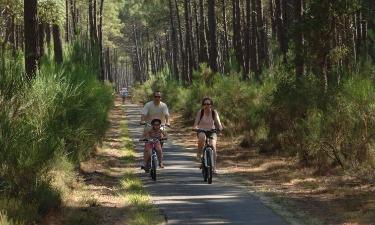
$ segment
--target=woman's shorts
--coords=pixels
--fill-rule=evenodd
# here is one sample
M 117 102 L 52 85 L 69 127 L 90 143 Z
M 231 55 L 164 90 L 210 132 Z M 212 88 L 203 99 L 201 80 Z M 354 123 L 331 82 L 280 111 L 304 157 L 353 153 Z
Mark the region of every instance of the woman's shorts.
M 210 132 L 210 136 L 213 140 L 217 140 L 217 134 L 213 132 L 211 134 Z M 198 139 L 200 136 L 203 138 L 204 135 L 205 137 L 205 133 L 204 132 L 201 132 L 197 133 L 197 135 Z M 201 136 L 202 134 L 203 136 Z

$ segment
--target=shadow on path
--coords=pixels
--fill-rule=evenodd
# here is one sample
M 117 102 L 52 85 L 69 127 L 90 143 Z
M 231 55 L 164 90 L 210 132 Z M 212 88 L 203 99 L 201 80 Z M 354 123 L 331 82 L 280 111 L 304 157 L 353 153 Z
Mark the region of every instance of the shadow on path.
M 138 171 L 146 188 L 152 196 L 153 201 L 162 210 L 166 217 L 168 224 L 240 224 L 267 225 L 280 225 L 287 224 L 282 218 L 266 207 L 256 198 L 249 193 L 246 189 L 235 183 L 227 183 L 219 177 L 214 177 L 213 184 L 210 185 L 204 182 L 197 162 L 195 162 L 195 154 L 193 149 L 187 149 L 179 145 L 173 141 L 173 130 L 168 132 L 170 137 L 168 142 L 164 146 L 164 160 L 165 168 L 158 170 L 158 179 L 155 183 L 149 176 L 140 170 Z M 129 135 L 135 144 L 140 163 L 142 157 L 143 145 L 137 141 L 140 138 L 143 127 L 139 125 L 140 115 L 141 110 L 138 105 L 126 104 L 125 106 Z

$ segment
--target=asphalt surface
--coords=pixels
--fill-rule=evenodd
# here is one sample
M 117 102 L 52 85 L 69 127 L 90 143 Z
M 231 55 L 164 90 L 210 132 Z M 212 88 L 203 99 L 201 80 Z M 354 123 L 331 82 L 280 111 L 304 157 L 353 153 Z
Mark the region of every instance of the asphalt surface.
M 195 156 L 194 149 L 189 149 L 179 146 L 170 139 L 164 146 L 164 161 L 165 169 L 158 169 L 157 182 L 153 181 L 149 175 L 140 170 L 139 173 L 146 189 L 152 196 L 152 200 L 160 209 L 165 216 L 168 224 L 176 224 L 181 225 L 194 224 L 240 224 L 263 225 L 280 225 L 287 224 L 286 221 L 261 203 L 257 198 L 252 195 L 243 187 L 235 183 L 229 183 L 219 177 L 213 177 L 213 184 L 208 184 L 203 181 L 202 175 L 194 156 Z M 126 104 L 125 109 L 128 126 L 129 134 L 136 145 L 137 154 L 141 160 L 143 149 L 143 144 L 138 142 L 142 131 L 143 127 L 139 125 L 141 108 L 139 106 L 131 104 Z

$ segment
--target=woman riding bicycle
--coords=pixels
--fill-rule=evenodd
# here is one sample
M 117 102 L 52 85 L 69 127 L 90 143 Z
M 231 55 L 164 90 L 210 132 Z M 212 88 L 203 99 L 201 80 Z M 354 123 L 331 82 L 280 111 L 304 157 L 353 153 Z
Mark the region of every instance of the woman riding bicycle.
M 145 131 L 143 135 L 143 139 L 147 139 L 149 140 L 155 138 L 159 139 L 164 139 L 168 138 L 166 132 L 160 129 L 161 127 L 161 120 L 159 119 L 153 119 L 151 122 L 152 129 L 146 130 Z M 150 156 L 151 158 L 153 144 L 149 142 L 146 142 L 145 146 L 144 159 L 144 163 L 146 172 L 149 167 L 150 163 Z M 164 168 L 163 162 L 162 161 L 163 157 L 162 148 L 160 141 L 159 140 L 156 144 L 155 142 L 155 148 L 157 152 L 158 157 L 159 165 L 160 168 Z
M 216 129 L 220 131 L 223 129 L 222 125 L 220 121 L 219 115 L 216 110 L 213 109 L 213 100 L 209 97 L 205 97 L 202 101 L 202 109 L 200 109 L 197 113 L 194 125 L 194 129 L 201 129 L 206 131 L 214 129 Z M 202 150 L 204 146 L 206 137 L 205 133 L 201 132 L 200 131 L 197 135 L 198 139 L 197 160 L 199 161 L 201 157 L 202 153 Z M 211 140 L 211 144 L 213 148 L 215 157 L 214 158 L 214 165 L 216 165 L 216 157 L 217 159 L 216 148 L 217 137 L 216 133 L 212 133 L 211 135 L 213 139 Z

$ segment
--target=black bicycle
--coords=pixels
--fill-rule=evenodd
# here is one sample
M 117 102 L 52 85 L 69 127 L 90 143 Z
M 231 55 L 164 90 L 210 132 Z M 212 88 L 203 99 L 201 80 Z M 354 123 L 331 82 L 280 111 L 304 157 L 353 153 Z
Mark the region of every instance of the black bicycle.
M 202 133 L 201 132 L 205 133 L 206 137 L 205 144 L 203 148 L 203 155 L 201 159 L 201 166 L 204 182 L 208 182 L 208 184 L 212 184 L 213 170 L 215 165 L 214 164 L 215 160 L 214 159 L 214 152 L 213 147 L 211 144 L 211 140 L 213 139 L 212 134 L 217 132 L 217 130 L 216 129 L 208 130 L 208 131 L 201 129 L 192 129 L 198 133 Z

